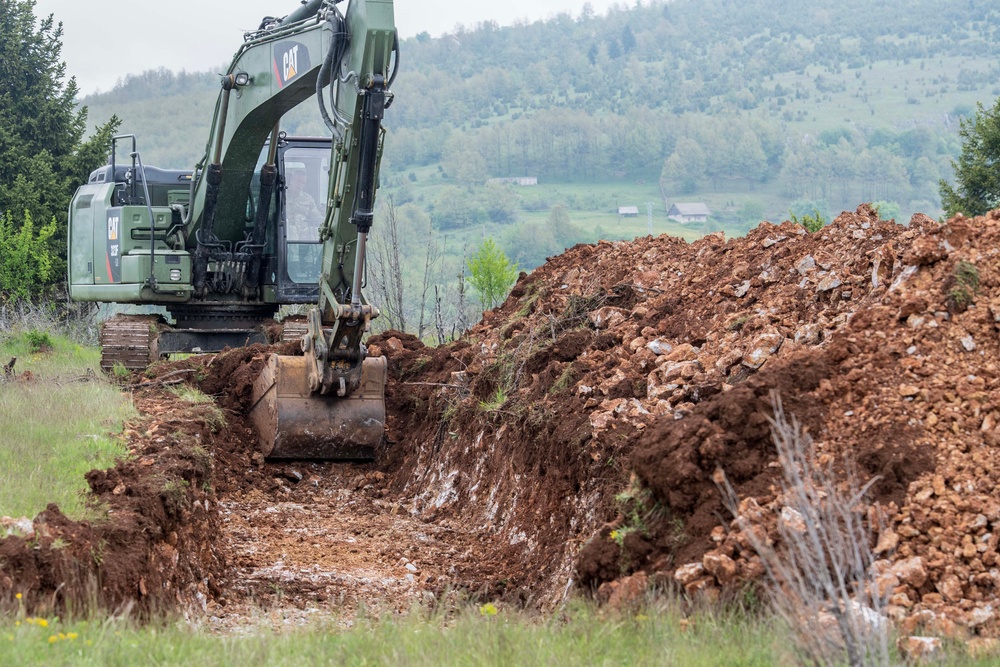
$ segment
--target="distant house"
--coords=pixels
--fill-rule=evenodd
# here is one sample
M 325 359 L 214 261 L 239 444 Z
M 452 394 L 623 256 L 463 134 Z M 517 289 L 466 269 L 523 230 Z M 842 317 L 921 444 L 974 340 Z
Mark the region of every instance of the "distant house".
M 675 203 L 670 209 L 668 213 L 668 218 L 681 223 L 706 222 L 711 213 L 710 209 L 703 203 Z
M 639 213 L 639 210 L 637 206 L 622 206 L 618 208 L 618 215 L 621 217 L 638 217 Z
M 538 181 L 537 177 L 505 177 L 501 178 L 493 178 L 488 181 L 489 184 L 507 184 L 521 186 L 534 186 L 538 185 Z

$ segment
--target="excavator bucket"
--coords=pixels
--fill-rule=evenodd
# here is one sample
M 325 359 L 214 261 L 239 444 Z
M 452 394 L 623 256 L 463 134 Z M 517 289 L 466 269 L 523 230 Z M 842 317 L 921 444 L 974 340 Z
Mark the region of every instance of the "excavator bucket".
M 361 387 L 345 398 L 311 393 L 308 385 L 306 358 L 301 356 L 271 355 L 264 369 L 254 383 L 250 416 L 259 437 L 261 450 L 267 459 L 372 460 L 383 435 L 385 422 L 385 408 L 384 393 L 387 375 L 387 362 L 384 356 L 365 359 L 362 366 Z

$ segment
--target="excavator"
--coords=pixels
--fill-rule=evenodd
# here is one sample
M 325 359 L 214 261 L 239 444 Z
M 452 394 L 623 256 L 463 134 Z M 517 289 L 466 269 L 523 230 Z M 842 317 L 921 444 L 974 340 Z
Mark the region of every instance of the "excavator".
M 364 299 L 366 245 L 374 220 L 374 204 L 385 133 L 381 120 L 394 99 L 390 89 L 400 64 L 392 0 L 349 0 L 342 12 L 342 0 L 302 0 L 301 6 L 284 17 L 265 17 L 256 31 L 248 32 L 223 77 L 204 156 L 192 170 L 170 170 L 144 165 L 134 134 L 113 137 L 107 165 L 94 171 L 71 199 L 68 230 L 69 288 L 72 300 L 165 307 L 172 324 L 157 316 L 115 316 L 101 327 L 102 367 L 140 369 L 171 353 L 216 351 L 269 340 L 265 330 L 283 304 L 311 304 L 304 325 L 286 326 L 282 337 L 301 340 L 302 356 L 272 354 L 254 384 L 250 416 L 267 459 L 371 460 L 385 430 L 386 357 L 370 357 L 363 340 L 379 310 Z M 280 129 L 284 114 L 313 97 L 331 136 L 323 138 L 289 136 Z

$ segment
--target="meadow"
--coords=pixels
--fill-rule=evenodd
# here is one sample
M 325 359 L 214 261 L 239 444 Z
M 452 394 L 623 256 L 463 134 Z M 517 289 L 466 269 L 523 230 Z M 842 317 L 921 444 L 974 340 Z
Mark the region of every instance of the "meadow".
M 0 515 L 32 517 L 51 503 L 57 503 L 62 511 L 72 518 L 96 518 L 99 514 L 88 508 L 83 492 L 88 488 L 83 474 L 92 469 L 109 467 L 115 459 L 126 454 L 125 443 L 119 438 L 124 421 L 134 414 L 129 396 L 100 374 L 99 350 L 81 345 L 65 337 L 34 330 L 0 338 L 0 364 L 16 358 L 14 370 L 18 378 L 0 383 Z

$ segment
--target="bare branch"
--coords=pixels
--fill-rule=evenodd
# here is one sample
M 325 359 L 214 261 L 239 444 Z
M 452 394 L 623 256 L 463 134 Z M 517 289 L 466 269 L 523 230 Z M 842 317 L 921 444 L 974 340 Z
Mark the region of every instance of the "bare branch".
M 833 461 L 820 462 L 813 442 L 794 417 L 786 417 L 778 392 L 772 392 L 772 439 L 776 447 L 783 474 L 781 482 L 783 508 L 777 524 L 780 546 L 775 546 L 761 527 L 751 525 L 731 484 L 722 473 L 719 487 L 726 505 L 766 568 L 771 601 L 778 615 L 790 626 L 803 656 L 816 665 L 853 665 L 889 665 L 889 626 L 885 613 L 889 591 L 878 592 L 873 567 L 875 557 L 871 549 L 872 529 L 866 522 L 869 507 L 863 504 L 863 497 L 874 480 L 860 486 L 852 461 L 845 456 L 843 476 L 837 474 Z

